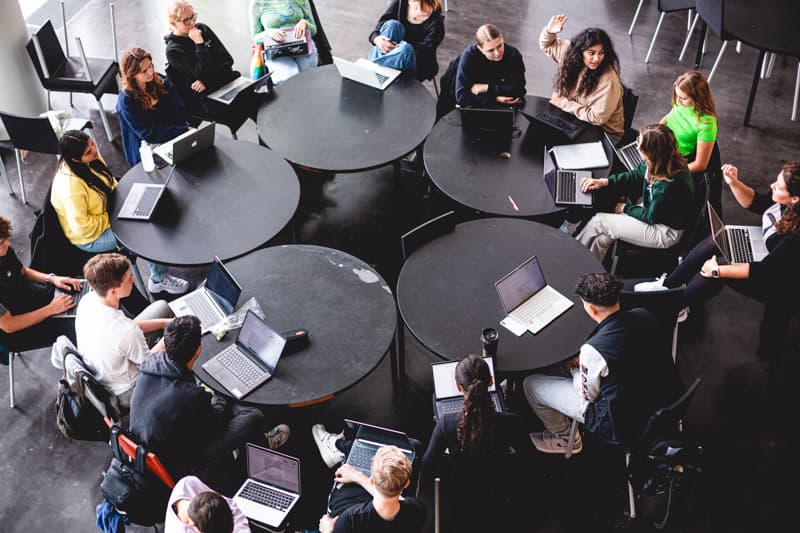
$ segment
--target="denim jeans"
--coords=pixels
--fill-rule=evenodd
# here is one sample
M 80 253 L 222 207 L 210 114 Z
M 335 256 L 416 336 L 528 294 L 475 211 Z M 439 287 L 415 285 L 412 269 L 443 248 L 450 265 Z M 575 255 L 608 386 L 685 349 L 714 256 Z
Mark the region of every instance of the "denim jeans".
M 83 244 L 75 244 L 76 247 L 84 251 L 92 253 L 100 253 L 117 251 L 119 247 L 118 241 L 112 230 L 109 228 L 102 233 L 97 239 L 89 243 Z M 158 283 L 162 281 L 168 270 L 167 266 L 151 262 L 148 262 L 150 273 L 150 277 L 153 282 Z
M 405 30 L 402 24 L 398 20 L 392 19 L 385 22 L 381 27 L 380 34 L 397 44 L 393 50 L 388 53 L 382 52 L 377 46 L 373 46 L 369 52 L 368 59 L 374 63 L 383 66 L 412 73 L 416 71 L 416 61 L 414 47 L 403 39 Z
M 311 55 L 303 56 L 285 56 L 273 59 L 267 59 L 267 66 L 273 74 L 271 79 L 276 86 L 281 85 L 284 81 L 301 72 L 308 70 L 317 66 L 318 62 L 318 54 L 315 49 Z

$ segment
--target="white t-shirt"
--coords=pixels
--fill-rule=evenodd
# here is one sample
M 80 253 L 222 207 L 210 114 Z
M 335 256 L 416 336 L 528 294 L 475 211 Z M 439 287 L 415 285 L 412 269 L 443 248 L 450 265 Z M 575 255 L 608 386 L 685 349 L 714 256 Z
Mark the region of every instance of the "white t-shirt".
M 117 395 L 124 393 L 134 386 L 139 366 L 150 352 L 142 330 L 120 310 L 104 304 L 96 293 L 90 291 L 80 300 L 77 310 L 75 324 L 78 350 L 86 361 L 99 373 L 99 382 Z
M 165 518 L 164 529 L 165 533 L 194 533 L 194 530 L 182 522 L 173 509 L 173 504 L 177 501 L 183 499 L 191 500 L 197 495 L 204 492 L 213 491 L 195 476 L 187 476 L 178 481 L 173 489 L 169 499 Z M 223 496 L 231 509 L 233 517 L 234 525 L 233 533 L 250 533 L 251 531 L 247 518 L 231 499 Z

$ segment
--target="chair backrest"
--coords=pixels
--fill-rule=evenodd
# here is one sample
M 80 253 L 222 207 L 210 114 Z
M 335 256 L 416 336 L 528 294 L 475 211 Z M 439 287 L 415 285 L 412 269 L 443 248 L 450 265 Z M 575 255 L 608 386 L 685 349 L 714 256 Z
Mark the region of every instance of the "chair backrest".
M 710 29 L 718 35 L 724 40 L 729 40 L 727 31 L 724 30 L 724 0 L 696 0 L 696 6 L 697 12 L 706 23 Z
M 417 249 L 424 244 L 436 238 L 451 232 L 455 230 L 455 211 L 450 211 L 432 219 L 427 221 L 411 230 L 401 236 L 401 246 L 403 262 Z
M 147 451 L 145 462 L 146 468 L 158 478 L 167 488 L 172 489 L 175 483 L 171 476 L 156 455 L 151 451 Z M 132 461 L 136 460 L 138 445 L 128 434 L 121 430 L 117 433 L 118 437 L 118 443 L 121 451 L 125 453 Z M 114 422 L 106 417 L 105 422 L 111 429 L 115 426 Z M 113 439 L 116 432 L 112 432 Z
M 52 154 L 59 154 L 58 139 L 48 117 L 28 117 L 4 113 L 0 113 L 0 118 L 3 122 L 12 144 L 17 149 Z
M 685 305 L 682 288 L 676 288 L 661 291 L 643 292 L 623 291 L 620 297 L 621 305 L 623 309 L 643 308 L 651 312 L 656 318 L 668 331 L 664 332 L 671 334 L 680 312 Z
M 34 34 L 38 40 L 50 78 L 51 77 L 56 77 L 66 63 L 67 58 L 58 39 L 51 21 L 49 19 L 45 24 L 38 29 Z M 36 70 L 37 74 L 42 81 L 46 78 L 45 73 L 41 66 L 34 42 L 33 36 L 25 46 Z
M 696 7 L 696 0 L 657 0 L 657 7 L 660 12 L 666 12 L 666 13 L 684 10 L 693 9 Z
M 68 373 L 74 375 L 76 380 L 82 381 L 85 396 L 102 417 L 117 422 L 121 419 L 121 415 L 112 403 L 112 393 L 107 389 L 96 379 L 94 370 L 89 367 L 78 353 L 70 350 L 65 357 L 64 365 L 68 369 Z
M 689 386 L 681 396 L 670 405 L 658 409 L 651 415 L 644 428 L 640 441 L 645 443 L 657 437 L 664 437 L 673 434 L 678 431 L 679 423 L 685 416 L 688 410 L 694 395 L 701 382 L 701 378 L 696 378 L 694 382 Z
M 710 195 L 710 189 L 707 176 L 702 175 L 701 178 L 695 181 L 695 191 L 693 208 L 695 215 L 694 222 L 691 227 L 686 230 L 682 236 L 678 245 L 679 251 L 683 257 L 701 240 L 710 234 L 710 228 L 707 216 L 707 205 Z
M 623 94 L 622 99 L 623 103 L 624 125 L 624 131 L 628 131 L 632 125 L 639 98 L 637 94 L 633 90 L 628 87 L 623 86 Z
M 323 27 L 313 0 L 309 0 L 313 18 L 317 28 L 317 31 L 313 38 L 315 44 L 317 49 L 319 65 L 325 65 L 333 63 L 331 46 Z

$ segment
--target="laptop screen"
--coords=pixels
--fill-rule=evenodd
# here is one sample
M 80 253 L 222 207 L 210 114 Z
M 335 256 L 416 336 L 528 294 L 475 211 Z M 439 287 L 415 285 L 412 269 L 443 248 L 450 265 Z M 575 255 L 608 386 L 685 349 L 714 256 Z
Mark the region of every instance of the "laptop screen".
M 707 202 L 711 233 L 712 238 L 723 256 L 730 262 L 728 242 L 724 224 L 710 203 L 711 202 Z
M 298 460 L 280 453 L 247 443 L 247 456 L 248 476 L 253 479 L 280 488 L 289 492 L 300 493 L 300 465 Z
M 243 347 L 263 365 L 273 375 L 286 342 L 285 338 L 275 331 L 254 313 L 248 310 L 236 341 L 239 345 Z
M 379 443 L 385 445 L 394 445 L 401 449 L 407 450 L 411 450 L 412 448 L 407 436 L 403 433 L 398 431 L 351 420 L 345 418 L 345 423 L 350 427 L 356 429 L 356 438 Z
M 440 363 L 433 363 L 432 366 L 434 385 L 434 390 L 436 399 L 450 398 L 459 396 L 461 393 L 457 391 L 455 380 L 455 371 L 459 361 L 449 361 Z M 488 364 L 491 376 L 494 378 L 494 374 L 493 361 L 491 357 L 483 357 L 483 360 Z M 489 392 L 493 392 L 497 389 L 493 380 L 491 385 L 488 389 Z
M 223 312 L 227 315 L 231 314 L 238 300 L 242 290 L 239 284 L 218 257 L 215 257 L 208 275 L 205 287 L 211 296 L 217 303 Z
M 546 286 L 546 282 L 537 258 L 533 256 L 497 282 L 496 281 L 495 286 L 506 313 L 510 313 L 512 311 Z
M 465 107 L 460 109 L 462 123 L 462 127 L 467 130 L 473 132 L 509 132 L 513 129 L 514 123 L 515 110 L 510 108 L 475 108 Z

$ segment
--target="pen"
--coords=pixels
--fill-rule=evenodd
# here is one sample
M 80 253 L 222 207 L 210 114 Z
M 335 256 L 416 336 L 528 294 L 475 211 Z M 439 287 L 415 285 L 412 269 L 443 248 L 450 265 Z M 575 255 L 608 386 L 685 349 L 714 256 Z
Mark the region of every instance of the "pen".
M 512 206 L 515 211 L 519 212 L 519 209 L 517 205 L 511 196 L 509 194 L 508 198 L 511 203 Z

